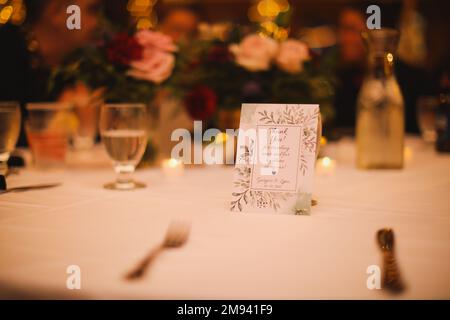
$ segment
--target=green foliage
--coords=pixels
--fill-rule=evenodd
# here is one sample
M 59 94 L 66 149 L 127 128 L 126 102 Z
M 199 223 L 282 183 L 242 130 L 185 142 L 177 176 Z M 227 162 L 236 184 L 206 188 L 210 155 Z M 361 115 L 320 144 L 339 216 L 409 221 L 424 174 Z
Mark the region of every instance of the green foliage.
M 86 47 L 73 52 L 62 65 L 54 70 L 50 79 L 49 86 L 49 90 L 53 95 L 57 95 L 65 88 L 78 82 L 82 82 L 92 89 L 105 88 L 104 99 L 108 102 L 132 102 L 149 103 L 154 97 L 156 89 L 155 85 L 147 81 L 135 79 L 127 75 L 127 69 L 123 67 L 115 65 L 109 62 L 103 47 Z
M 178 93 L 185 93 L 200 85 L 205 85 L 212 89 L 217 95 L 219 109 L 235 109 L 240 108 L 241 104 L 246 102 L 263 103 L 309 103 L 320 104 L 322 116 L 326 120 L 332 120 L 334 116 L 333 104 L 334 92 L 334 83 L 332 71 L 329 67 L 332 62 L 322 63 L 321 59 L 316 57 L 311 61 L 304 63 L 304 71 L 294 74 L 288 73 L 274 66 L 269 71 L 251 72 L 236 64 L 230 52 L 230 59 L 222 61 L 211 57 L 213 50 L 227 50 L 232 41 L 209 40 L 211 41 L 200 40 L 194 42 L 187 46 L 183 46 L 179 52 L 183 60 L 180 64 L 178 70 L 172 79 L 171 86 L 176 89 Z M 249 86 L 258 92 L 252 95 L 248 94 Z M 234 37 L 234 42 L 238 42 L 240 37 Z

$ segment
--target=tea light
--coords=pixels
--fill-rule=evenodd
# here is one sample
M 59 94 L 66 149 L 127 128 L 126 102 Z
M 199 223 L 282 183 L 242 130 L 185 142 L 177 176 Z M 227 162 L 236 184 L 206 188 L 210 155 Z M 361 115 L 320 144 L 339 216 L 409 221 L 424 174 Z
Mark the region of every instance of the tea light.
M 216 152 L 222 153 L 223 157 L 223 164 L 234 164 L 235 156 L 235 145 L 237 142 L 235 136 L 229 135 L 226 133 L 219 133 L 215 138 L 215 145 Z
M 405 162 L 410 162 L 413 157 L 413 153 L 412 149 L 408 146 L 405 146 L 404 149 L 404 158 Z
M 183 175 L 184 167 L 183 162 L 180 160 L 174 158 L 170 158 L 162 161 L 162 170 L 164 175 L 169 178 L 175 178 L 179 177 Z
M 332 159 L 329 157 L 324 157 L 318 160 L 316 168 L 318 176 L 319 175 L 331 175 L 334 173 L 336 165 L 336 161 Z
M 220 133 L 216 135 L 215 139 L 215 143 L 219 145 L 224 145 L 222 144 L 226 143 L 229 138 L 229 136 L 225 133 Z

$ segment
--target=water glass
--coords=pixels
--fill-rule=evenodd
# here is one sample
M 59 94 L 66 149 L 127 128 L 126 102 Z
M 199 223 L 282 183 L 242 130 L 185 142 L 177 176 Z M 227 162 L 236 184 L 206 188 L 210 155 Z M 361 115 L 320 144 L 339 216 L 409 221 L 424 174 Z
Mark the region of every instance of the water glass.
M 436 96 L 423 96 L 418 99 L 417 106 L 417 120 L 422 136 L 423 140 L 428 143 L 435 143 L 437 138 L 436 123 L 436 118 L 437 112 L 439 105 L 439 98 Z
M 102 106 L 100 116 L 100 131 L 103 143 L 105 145 L 107 152 L 113 163 L 114 169 L 117 175 L 116 181 L 103 186 L 108 189 L 119 190 L 131 190 L 139 188 L 144 188 L 145 184 L 133 180 L 132 176 L 145 151 L 147 143 L 149 122 L 148 122 L 146 106 L 143 104 L 106 104 Z

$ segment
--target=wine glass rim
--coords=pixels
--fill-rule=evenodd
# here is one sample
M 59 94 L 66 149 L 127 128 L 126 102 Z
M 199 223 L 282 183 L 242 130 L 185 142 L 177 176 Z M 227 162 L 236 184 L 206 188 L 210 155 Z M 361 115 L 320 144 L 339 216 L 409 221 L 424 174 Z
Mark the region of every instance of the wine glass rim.
M 145 104 L 141 103 L 107 103 L 103 105 L 103 106 L 107 108 L 145 108 L 146 106 Z
M 62 110 L 70 109 L 73 107 L 70 103 L 58 102 L 33 102 L 31 103 L 27 103 L 26 108 L 28 110 L 45 110 L 45 111 Z

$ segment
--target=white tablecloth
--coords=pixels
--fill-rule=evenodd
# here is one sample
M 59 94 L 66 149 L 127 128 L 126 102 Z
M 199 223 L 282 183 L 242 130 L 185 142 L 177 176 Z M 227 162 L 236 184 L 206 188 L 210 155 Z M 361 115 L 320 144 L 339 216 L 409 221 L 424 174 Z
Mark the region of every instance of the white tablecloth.
M 367 288 L 367 267 L 381 264 L 381 255 L 374 240 L 378 228 L 391 227 L 395 230 L 398 261 L 408 290 L 397 298 L 450 298 L 450 157 L 437 154 L 418 140 L 408 139 L 406 168 L 401 171 L 358 171 L 353 166 L 353 143 L 346 141 L 325 150 L 338 161 L 334 174 L 316 176 L 314 197 L 320 202 L 311 216 L 230 213 L 227 209 L 232 187 L 232 169 L 228 167 L 204 167 L 185 170 L 184 176 L 177 180 L 167 180 L 157 168 L 139 171 L 135 177 L 147 183 L 149 188 L 130 192 L 109 191 L 102 188 L 102 184 L 113 179 L 114 175 L 103 152 L 97 150 L 95 160 L 73 160 L 69 170 L 51 171 L 46 172 L 28 169 L 8 179 L 9 187 L 32 183 L 63 182 L 63 186 L 53 189 L 0 195 L 0 297 L 77 298 L 231 298 L 242 299 L 361 298 L 376 299 L 393 298 L 388 293 Z M 170 221 L 175 219 L 191 220 L 192 228 L 189 240 L 183 248 L 164 252 L 155 262 L 147 278 L 135 283 L 125 282 L 121 276 L 149 250 L 161 240 Z M 67 290 L 66 284 L 68 265 L 78 265 L 81 269 L 81 290 Z

